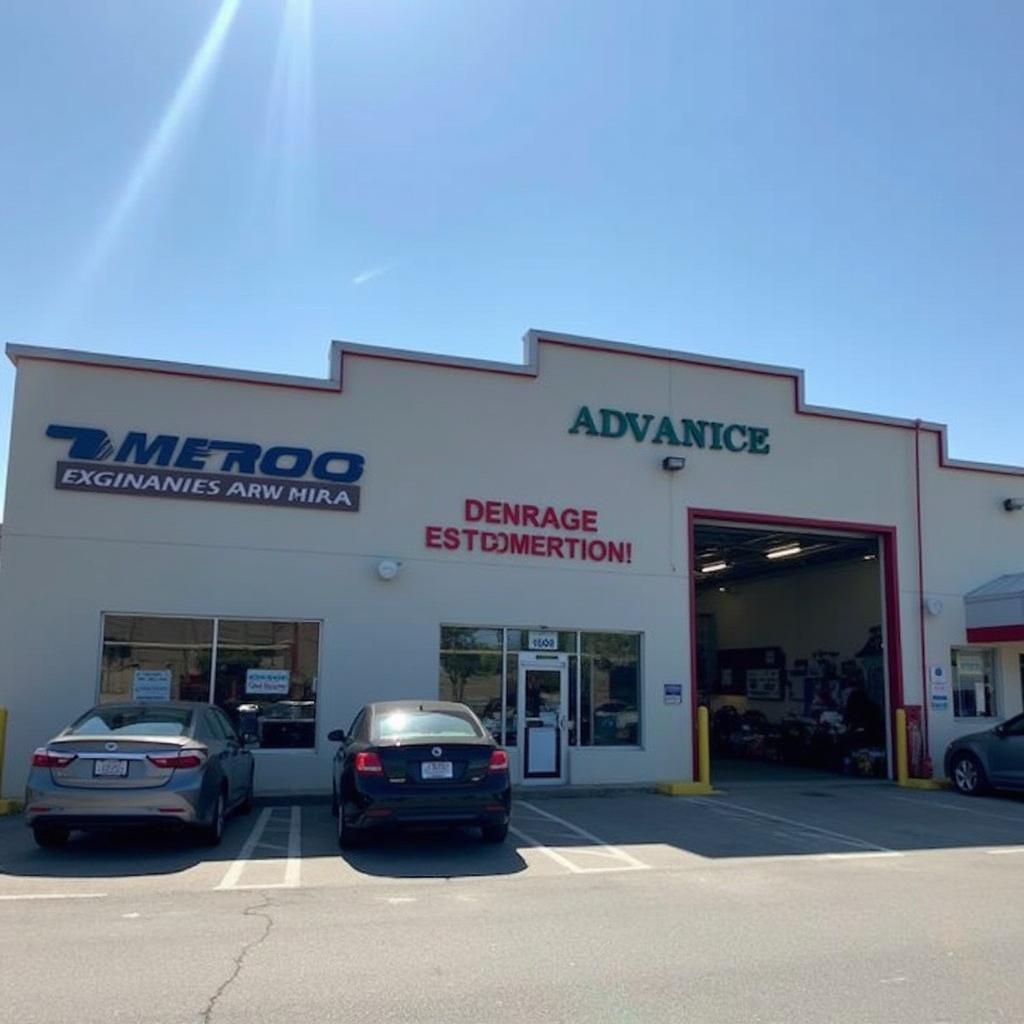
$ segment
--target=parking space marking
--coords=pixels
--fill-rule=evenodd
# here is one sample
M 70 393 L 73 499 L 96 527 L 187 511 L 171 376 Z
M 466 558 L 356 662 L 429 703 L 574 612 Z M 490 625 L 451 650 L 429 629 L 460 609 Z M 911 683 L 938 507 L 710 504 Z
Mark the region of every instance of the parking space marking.
M 107 896 L 107 893 L 44 893 L 40 894 L 18 894 L 0 895 L 0 901 L 30 901 L 72 899 L 88 899 L 103 898 Z
M 1024 854 L 1024 847 L 1011 847 L 1009 848 L 991 849 L 984 851 L 990 855 L 1001 855 Z
M 236 890 L 294 888 L 301 884 L 301 810 L 297 804 L 289 807 L 267 807 L 262 810 L 236 860 L 230 865 L 220 882 L 215 888 L 219 890 Z M 247 866 L 265 867 L 280 863 L 281 858 L 272 858 L 257 862 L 252 861 L 257 848 L 279 853 L 286 852 L 283 881 L 279 882 L 242 884 L 241 880 Z M 278 812 L 290 811 L 287 827 L 287 846 L 263 837 L 268 833 L 275 833 L 284 829 L 284 824 Z
M 940 808 L 945 811 L 953 811 L 990 819 L 1008 822 L 1024 828 L 1024 816 L 1016 816 L 1004 814 L 999 814 L 973 807 L 963 806 L 943 800 L 931 798 L 920 799 L 912 797 L 889 794 L 884 794 L 888 799 L 929 807 Z
M 598 856 L 617 863 L 598 867 L 589 866 L 583 867 L 573 863 L 563 854 L 517 830 L 516 834 L 525 838 L 553 859 L 567 867 L 574 873 L 592 873 L 612 871 L 647 870 L 651 866 L 624 850 L 607 843 L 601 838 L 569 821 L 526 801 L 518 800 L 518 806 L 526 809 L 535 815 L 554 822 L 567 831 L 561 833 L 562 838 L 573 839 L 583 838 L 594 844 L 594 847 L 573 847 L 571 851 L 574 856 L 578 854 Z
M 509 831 L 528 844 L 542 853 L 561 866 L 573 873 L 583 873 L 583 869 L 574 864 L 555 850 L 550 848 L 537 839 L 513 826 L 509 826 Z
M 821 827 L 778 815 L 768 813 L 716 798 L 695 797 L 692 802 L 714 809 L 726 808 L 731 811 L 795 827 L 806 833 L 810 833 L 810 837 L 825 837 L 862 850 L 869 850 L 877 853 L 895 857 L 904 856 L 899 852 L 878 844 Z

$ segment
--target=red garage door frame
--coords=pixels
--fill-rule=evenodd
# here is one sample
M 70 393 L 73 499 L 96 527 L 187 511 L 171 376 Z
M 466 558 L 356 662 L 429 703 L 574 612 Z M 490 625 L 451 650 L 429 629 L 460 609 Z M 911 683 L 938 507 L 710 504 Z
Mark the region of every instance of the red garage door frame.
M 902 638 L 899 607 L 899 583 L 897 557 L 897 531 L 895 526 L 703 508 L 688 508 L 687 513 L 687 540 L 688 544 L 691 719 L 693 778 L 698 778 L 697 717 L 697 648 L 695 555 L 695 529 L 699 521 L 708 520 L 728 524 L 858 533 L 877 537 L 882 552 L 886 661 L 890 721 L 889 725 L 890 737 L 889 762 L 893 765 L 896 748 L 896 710 L 904 706 L 904 695 L 902 661 Z

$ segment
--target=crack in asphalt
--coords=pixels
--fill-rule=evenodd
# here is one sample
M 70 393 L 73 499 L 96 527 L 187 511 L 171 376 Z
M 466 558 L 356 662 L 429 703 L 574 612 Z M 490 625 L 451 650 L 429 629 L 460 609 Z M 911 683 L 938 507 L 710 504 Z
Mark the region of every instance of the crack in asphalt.
M 272 905 L 269 895 L 263 894 L 261 902 L 245 908 L 242 916 L 262 918 L 266 924 L 261 935 L 249 942 L 244 944 L 233 960 L 233 970 L 211 996 L 206 1006 L 199 1015 L 199 1020 L 204 1024 L 209 1024 L 216 1005 L 226 991 L 237 978 L 249 953 L 264 942 L 269 936 L 274 924 L 272 916 L 264 912 Z

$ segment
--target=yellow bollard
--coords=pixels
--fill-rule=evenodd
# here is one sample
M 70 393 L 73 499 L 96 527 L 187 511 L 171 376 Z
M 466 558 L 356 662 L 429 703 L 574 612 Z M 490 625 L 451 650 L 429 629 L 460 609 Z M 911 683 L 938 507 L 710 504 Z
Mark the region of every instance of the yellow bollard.
M 0 815 L 15 813 L 21 810 L 21 801 L 2 799 L 3 787 L 3 770 L 5 755 L 6 731 L 8 714 L 6 708 L 0 706 Z
M 902 707 L 895 710 L 896 740 L 896 783 L 901 786 L 906 786 L 909 778 L 908 761 L 908 747 L 906 725 L 906 712 Z
M 714 792 L 711 786 L 709 716 L 708 707 L 700 706 L 697 710 L 697 763 L 698 767 L 697 778 L 692 781 L 657 782 L 655 789 L 659 793 L 670 796 L 707 795 Z
M 698 709 L 698 751 L 699 763 L 698 782 L 710 789 L 711 783 L 709 723 L 709 712 L 707 707 L 702 705 Z

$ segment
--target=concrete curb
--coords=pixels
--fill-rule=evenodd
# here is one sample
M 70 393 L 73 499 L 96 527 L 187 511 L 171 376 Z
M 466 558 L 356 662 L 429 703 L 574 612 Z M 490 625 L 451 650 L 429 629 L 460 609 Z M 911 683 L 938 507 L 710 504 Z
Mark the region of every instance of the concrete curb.
M 0 816 L 19 814 L 23 810 L 23 805 L 21 801 L 13 799 L 0 799 Z

